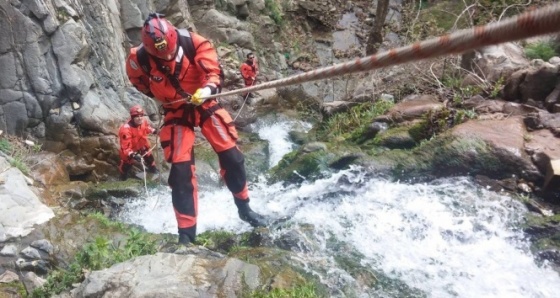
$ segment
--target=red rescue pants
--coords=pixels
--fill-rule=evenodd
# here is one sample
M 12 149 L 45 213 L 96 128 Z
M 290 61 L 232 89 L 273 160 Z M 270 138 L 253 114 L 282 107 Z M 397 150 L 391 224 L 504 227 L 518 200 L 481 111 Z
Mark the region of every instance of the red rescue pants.
M 202 133 L 218 155 L 221 169 L 220 173 L 228 188 L 235 198 L 245 200 L 249 199 L 243 155 L 236 145 L 236 141 L 238 137 L 232 118 L 226 110 L 220 107 L 216 101 L 206 101 L 201 107 L 188 106 L 183 110 L 166 113 L 165 122 L 160 134 L 160 138 L 166 160 L 172 163 L 168 182 L 172 190 L 172 200 L 180 234 L 187 234 L 193 242 L 196 235 L 197 208 L 198 198 L 193 149 L 195 138 L 193 126 L 200 125 Z

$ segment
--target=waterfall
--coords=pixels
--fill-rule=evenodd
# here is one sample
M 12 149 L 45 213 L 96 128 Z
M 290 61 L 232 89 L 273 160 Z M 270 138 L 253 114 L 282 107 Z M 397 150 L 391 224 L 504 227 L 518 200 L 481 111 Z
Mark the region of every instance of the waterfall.
M 276 226 L 271 236 L 279 238 L 294 232 L 304 235 L 303 227 L 313 226 L 313 233 L 301 241 L 301 249 L 293 249 L 294 259 L 316 276 L 330 289 L 332 297 L 402 297 L 406 295 L 416 297 L 555 297 L 560 291 L 560 276 L 548 266 L 536 264 L 524 234 L 516 227 L 527 212 L 524 205 L 504 194 L 489 191 L 475 184 L 467 177 L 441 179 L 428 183 L 402 183 L 379 178 L 357 166 L 318 180 L 285 187 L 280 183 L 269 185 L 264 180 L 250 183 L 251 203 L 253 209 L 267 216 L 289 218 L 288 224 Z M 150 191 L 146 198 L 131 201 L 122 215 L 122 221 L 143 225 L 151 233 L 176 233 L 176 223 L 172 209 L 169 188 L 161 187 Z M 250 231 L 251 227 L 239 219 L 228 190 L 223 187 L 200 191 L 198 227 L 199 232 L 218 229 L 239 233 Z M 284 154 L 294 149 L 288 138 L 288 131 L 296 125 L 309 129 L 307 125 L 284 120 L 274 123 L 263 121 L 254 125 L 260 137 L 270 142 L 270 166 L 275 165 Z M 356 277 L 337 261 L 341 256 L 353 259 L 360 267 L 399 283 L 379 282 L 370 287 Z

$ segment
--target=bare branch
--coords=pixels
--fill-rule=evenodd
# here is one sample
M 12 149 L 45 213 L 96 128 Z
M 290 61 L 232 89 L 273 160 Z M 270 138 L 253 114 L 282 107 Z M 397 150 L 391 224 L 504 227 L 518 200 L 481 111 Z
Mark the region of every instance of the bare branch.
M 525 4 L 513 4 L 505 8 L 500 15 L 498 19 L 499 22 L 504 15 L 507 10 L 512 7 L 519 6 L 527 6 L 531 4 L 532 0 L 527 0 L 529 1 Z
M 457 30 L 457 24 L 460 19 L 464 13 L 469 12 L 469 10 L 473 7 L 478 6 L 478 3 L 474 3 L 474 4 L 467 6 L 459 15 L 456 19 L 452 28 L 452 32 L 453 31 Z M 469 13 L 469 17 L 471 25 L 471 26 L 473 25 L 472 22 L 472 18 L 470 14 Z

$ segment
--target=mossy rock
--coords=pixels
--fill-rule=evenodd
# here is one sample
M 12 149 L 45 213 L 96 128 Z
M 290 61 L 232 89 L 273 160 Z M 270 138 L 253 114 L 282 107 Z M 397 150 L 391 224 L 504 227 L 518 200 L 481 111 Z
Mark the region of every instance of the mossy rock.
M 291 265 L 293 261 L 290 257 L 291 252 L 280 249 L 261 247 L 255 248 L 243 248 L 229 254 L 230 257 L 234 257 L 249 263 L 257 265 L 261 271 L 261 278 L 264 289 L 270 290 L 279 289 L 290 289 L 300 287 L 306 285 L 313 284 L 319 292 L 325 292 L 324 287 L 311 276 L 295 268 Z M 320 295 L 317 297 L 326 297 L 328 296 Z
M 407 149 L 415 147 L 417 144 L 415 140 L 409 132 L 410 128 L 409 126 L 399 126 L 387 130 L 378 134 L 375 138 L 375 143 L 382 146 L 392 149 Z
M 291 183 L 299 183 L 306 179 L 315 179 L 321 176 L 321 173 L 328 168 L 328 164 L 334 160 L 334 155 L 329 153 L 326 151 L 318 151 L 306 153 L 301 149 L 285 155 L 276 166 L 271 169 L 269 173 L 271 173 L 270 182 L 274 183 L 280 181 Z
M 99 199 L 103 200 L 108 198 L 112 196 L 119 198 L 132 197 L 136 197 L 140 196 L 144 186 L 143 181 L 136 179 L 129 179 L 125 181 L 109 181 L 103 182 L 93 185 L 85 191 L 85 197 L 89 200 L 94 200 Z M 156 184 L 150 181 L 150 186 L 154 185 Z

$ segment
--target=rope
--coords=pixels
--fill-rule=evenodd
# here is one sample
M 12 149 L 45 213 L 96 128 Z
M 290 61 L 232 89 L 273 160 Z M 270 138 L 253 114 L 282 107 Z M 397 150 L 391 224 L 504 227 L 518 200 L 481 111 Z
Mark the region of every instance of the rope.
M 243 108 L 246 103 L 248 98 L 250 94 L 251 93 L 247 93 L 245 97 L 242 105 L 239 110 L 239 112 L 237 114 L 233 119 L 234 122 L 238 117 L 242 111 Z M 251 86 L 253 86 L 256 81 L 256 79 L 252 82 Z
M 297 84 L 354 73 L 368 71 L 385 67 L 452 54 L 458 54 L 486 46 L 523 39 L 534 36 L 552 33 L 560 30 L 560 4 L 556 3 L 542 8 L 526 12 L 518 16 L 506 19 L 498 22 L 459 31 L 403 47 L 393 49 L 347 62 L 321 68 L 283 79 L 276 80 L 253 86 L 209 96 L 202 98 L 204 99 L 227 96 L 267 89 Z
M 144 181 L 144 186 L 146 194 L 148 194 L 147 183 L 147 179 L 146 168 L 144 160 L 144 157 L 151 152 L 157 145 L 157 141 L 156 144 L 149 149 L 148 151 L 141 155 L 141 159 L 140 162 L 142 165 L 144 177 L 143 179 Z

